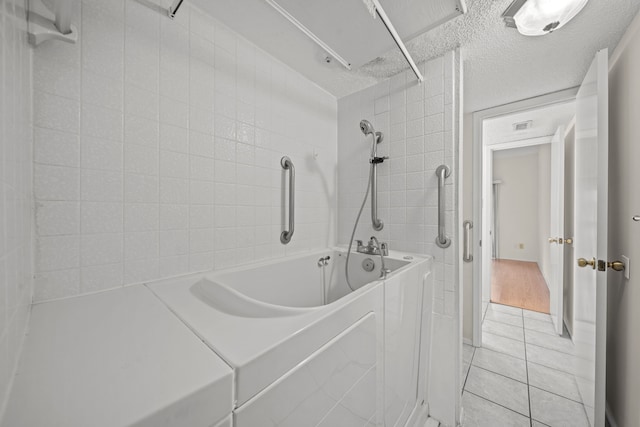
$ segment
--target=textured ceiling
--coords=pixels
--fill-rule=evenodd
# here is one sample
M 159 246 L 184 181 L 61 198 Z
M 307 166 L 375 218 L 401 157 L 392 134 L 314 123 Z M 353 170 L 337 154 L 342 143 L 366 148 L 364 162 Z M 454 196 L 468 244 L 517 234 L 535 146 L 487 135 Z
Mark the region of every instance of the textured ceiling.
M 613 50 L 640 7 L 640 0 L 590 0 L 580 14 L 564 27 L 549 35 L 538 37 L 521 36 L 515 29 L 505 27 L 501 14 L 513 0 L 466 0 L 467 12 L 407 42 L 408 49 L 418 64 L 460 46 L 464 67 L 464 112 L 471 112 L 575 86 L 580 83 L 596 51 L 605 48 Z M 192 0 L 234 29 L 339 98 L 370 86 L 407 68 L 407 63 L 396 48 L 357 69 L 348 71 L 335 61 L 325 64 L 323 52 L 298 31 L 260 0 Z M 266 41 L 257 36 L 256 26 L 260 26 L 272 33 L 286 33 L 288 42 L 265 46 Z M 402 22 L 394 22 L 401 33 Z M 251 1 L 252 7 L 244 7 Z
M 521 36 L 515 29 L 506 28 L 500 16 L 512 0 L 466 0 L 469 12 L 408 42 L 409 50 L 418 62 L 437 56 L 457 46 L 461 47 L 464 66 L 464 111 L 471 112 L 579 85 L 596 51 L 605 48 L 613 50 L 640 7 L 640 0 L 590 0 L 581 13 L 563 28 L 549 35 L 538 37 Z M 380 59 L 361 68 L 358 72 L 379 78 L 390 76 L 405 68 L 402 58 L 397 52 L 391 51 Z M 339 97 L 351 91 L 348 88 L 338 86 L 328 89 Z

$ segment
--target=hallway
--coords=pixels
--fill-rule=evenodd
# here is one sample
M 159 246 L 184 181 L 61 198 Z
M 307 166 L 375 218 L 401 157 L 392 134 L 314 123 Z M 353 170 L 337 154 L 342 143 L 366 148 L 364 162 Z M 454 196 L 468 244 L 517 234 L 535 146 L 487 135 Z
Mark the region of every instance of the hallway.
M 549 315 L 491 303 L 486 307 L 483 322 L 483 348 L 475 348 L 465 344 L 463 354 L 463 425 L 483 427 L 492 426 L 586 426 L 590 425 L 575 378 L 571 371 L 574 366 L 573 343 L 568 337 L 556 335 Z
M 504 259 L 493 259 L 491 266 L 491 302 L 510 306 L 549 314 L 550 302 L 549 289 L 537 263 Z

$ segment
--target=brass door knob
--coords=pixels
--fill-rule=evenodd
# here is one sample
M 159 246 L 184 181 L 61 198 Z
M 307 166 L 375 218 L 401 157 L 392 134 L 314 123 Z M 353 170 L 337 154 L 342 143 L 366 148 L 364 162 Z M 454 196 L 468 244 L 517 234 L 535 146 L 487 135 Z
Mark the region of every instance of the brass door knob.
M 565 240 L 565 244 L 569 244 L 569 245 L 573 244 L 573 238 L 566 238 Z
M 595 258 L 590 259 L 592 260 L 587 260 L 584 258 L 579 258 L 577 261 L 579 267 L 585 267 L 588 265 L 592 267 L 594 270 L 596 267 L 596 262 Z
M 625 269 L 625 265 L 623 262 L 619 261 L 614 261 L 612 262 L 607 262 L 607 267 L 616 271 L 622 271 Z

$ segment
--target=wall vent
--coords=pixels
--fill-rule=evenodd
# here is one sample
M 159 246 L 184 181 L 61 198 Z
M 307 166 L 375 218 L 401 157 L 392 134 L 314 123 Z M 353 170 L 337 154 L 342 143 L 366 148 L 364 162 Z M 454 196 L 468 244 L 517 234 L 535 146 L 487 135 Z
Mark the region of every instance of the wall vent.
M 515 123 L 513 125 L 513 130 L 516 131 L 521 131 L 529 129 L 532 127 L 532 120 L 527 121 Z

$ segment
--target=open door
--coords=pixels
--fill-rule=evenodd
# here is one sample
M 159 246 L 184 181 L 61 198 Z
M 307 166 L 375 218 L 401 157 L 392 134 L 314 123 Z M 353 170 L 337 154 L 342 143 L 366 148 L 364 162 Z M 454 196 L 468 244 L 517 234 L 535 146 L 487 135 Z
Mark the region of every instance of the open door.
M 574 234 L 574 254 L 580 259 L 574 261 L 574 314 L 573 337 L 576 354 L 575 375 L 585 408 L 592 426 L 605 426 L 605 376 L 606 354 L 607 259 L 608 159 L 608 53 L 605 49 L 598 52 L 587 73 L 577 95 L 576 102 L 575 146 L 576 166 Z
M 563 247 L 564 241 L 564 176 L 565 148 L 564 139 L 565 129 L 561 126 L 556 131 L 551 142 L 551 165 L 550 214 L 550 235 L 549 239 L 550 275 L 549 281 L 550 303 L 550 315 L 556 331 L 560 336 L 563 332 L 563 303 L 564 255 Z

